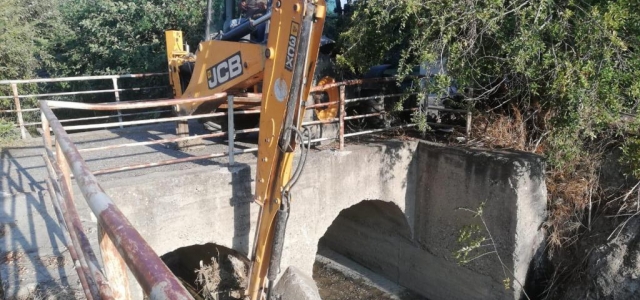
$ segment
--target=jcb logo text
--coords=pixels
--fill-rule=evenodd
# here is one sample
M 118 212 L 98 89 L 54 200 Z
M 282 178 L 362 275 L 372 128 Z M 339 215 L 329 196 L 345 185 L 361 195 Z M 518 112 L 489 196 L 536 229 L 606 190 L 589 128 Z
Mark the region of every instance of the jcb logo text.
M 207 74 L 208 84 L 209 89 L 213 89 L 225 83 L 242 75 L 243 74 L 242 61 L 240 51 L 231 56 L 207 70 Z

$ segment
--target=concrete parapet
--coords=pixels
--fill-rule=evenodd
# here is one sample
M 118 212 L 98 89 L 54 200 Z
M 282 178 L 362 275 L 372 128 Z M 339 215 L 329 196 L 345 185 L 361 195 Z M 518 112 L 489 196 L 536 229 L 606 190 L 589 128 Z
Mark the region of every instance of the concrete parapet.
M 539 157 L 529 154 L 446 147 L 429 142 L 389 142 L 351 146 L 345 151 L 320 151 L 311 154 L 302 177 L 292 192 L 294 201 L 288 227 L 282 264 L 296 267 L 311 275 L 319 240 L 325 235 L 329 247 L 398 283 L 431 299 L 518 299 L 521 290 L 517 281 L 524 283 L 531 259 L 543 240 L 542 225 L 546 206 L 543 163 Z M 139 178 L 141 184 L 134 184 L 131 179 L 116 188 L 117 182 L 110 182 L 106 190 L 160 255 L 184 246 L 211 242 L 234 249 L 249 256 L 259 207 L 251 203 L 253 168 L 240 165 L 230 169 L 209 167 L 176 172 L 158 173 Z M 506 270 L 502 268 L 496 256 L 490 255 L 459 267 L 452 255 L 460 246 L 456 243 L 459 231 L 465 225 L 480 223 L 469 213 L 456 209 L 462 207 L 476 209 L 484 202 L 484 216 Z M 505 276 L 512 279 L 512 290 L 505 290 L 503 283 Z M 339 227 L 338 235 L 327 230 L 333 222 Z M 372 205 L 354 206 L 365 200 L 382 200 L 364 202 Z M 355 211 L 342 211 L 353 206 Z
M 405 208 L 380 201 L 360 204 L 341 213 L 329 230 L 323 240 L 329 247 L 384 275 L 388 278 L 431 299 L 520 299 L 522 290 L 519 282 L 524 285 L 530 263 L 543 241 L 543 232 L 540 227 L 545 218 L 546 192 L 543 163 L 538 156 L 523 153 L 503 152 L 446 147 L 421 141 L 417 146 L 414 156 L 409 164 L 408 187 Z M 484 230 L 480 219 L 458 208 L 476 209 L 484 202 L 483 216 L 497 247 L 497 253 L 504 264 L 504 270 L 497 255 L 488 255 L 462 266 L 458 265 L 453 254 L 462 247 L 457 241 L 460 229 L 467 225 L 475 224 Z M 511 289 L 505 290 L 503 280 L 508 277 L 511 281 Z M 493 251 L 492 246 L 474 255 Z M 402 215 L 414 216 L 403 221 Z
M 456 240 L 461 226 L 478 223 L 470 214 L 455 209 L 461 207 L 476 208 L 484 202 L 484 217 L 506 268 L 519 282 L 524 282 L 530 262 L 543 239 L 541 225 L 545 216 L 546 198 L 543 163 L 539 157 L 529 154 L 456 148 L 415 141 L 387 141 L 356 145 L 349 145 L 345 151 L 311 151 L 302 178 L 292 190 L 293 202 L 284 248 L 282 266 L 293 266 L 305 274 L 311 275 L 320 238 L 336 252 L 351 258 L 391 280 L 431 299 L 518 299 L 521 290 L 514 281 L 512 290 L 505 290 L 503 285 L 504 271 L 495 256 L 486 256 L 463 266 L 456 265 L 452 254 L 458 247 Z M 105 190 L 157 253 L 162 255 L 182 247 L 212 243 L 230 248 L 250 257 L 259 206 L 252 202 L 254 165 L 240 164 L 230 168 L 208 164 L 187 170 L 156 172 L 151 169 L 146 175 L 108 181 L 103 184 Z M 18 224 L 5 235 L 3 251 L 16 251 L 8 239 L 15 232 L 30 233 L 43 232 L 28 239 L 40 247 L 50 240 L 47 229 L 20 217 L 29 214 L 30 205 L 46 206 L 39 196 L 37 201 L 18 201 L 5 197 L 2 204 L 10 219 L 3 222 Z M 89 211 L 84 207 L 79 207 L 83 222 L 90 223 Z M 83 203 L 79 193 L 77 203 Z

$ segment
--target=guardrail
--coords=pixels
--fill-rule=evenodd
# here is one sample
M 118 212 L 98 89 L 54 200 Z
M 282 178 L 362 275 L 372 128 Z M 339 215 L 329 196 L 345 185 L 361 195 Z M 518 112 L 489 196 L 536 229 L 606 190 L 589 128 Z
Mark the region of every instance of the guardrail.
M 107 75 L 97 76 L 85 76 L 71 77 L 30 79 L 22 80 L 0 80 L 0 85 L 9 85 L 11 89 L 12 95 L 8 96 L 0 96 L 0 100 L 5 99 L 14 99 L 14 108 L 1 110 L 0 113 L 15 114 L 17 119 L 14 125 L 20 129 L 21 138 L 24 139 L 28 136 L 26 126 L 37 126 L 42 124 L 39 122 L 33 122 L 25 123 L 23 114 L 29 112 L 36 112 L 40 110 L 39 108 L 22 108 L 21 99 L 30 98 L 53 97 L 70 96 L 96 94 L 113 93 L 115 102 L 120 102 L 121 97 L 120 92 L 151 90 L 156 89 L 165 89 L 169 86 L 133 87 L 135 88 L 119 88 L 118 81 L 120 79 L 135 78 L 139 79 L 143 78 L 168 75 L 166 73 L 148 73 L 144 74 Z M 95 81 L 97 80 L 111 80 L 112 89 L 94 90 L 63 92 L 35 94 L 20 95 L 18 85 L 23 84 L 52 83 L 86 81 Z M 119 110 L 115 116 L 107 116 L 80 118 L 61 120 L 67 122 L 75 122 L 113 118 L 117 118 L 122 123 L 122 117 L 138 115 L 143 113 L 128 114 L 122 115 Z
M 145 293 L 152 299 L 193 299 L 184 287 L 121 212 L 100 186 L 94 174 L 90 170 L 64 128 L 53 112 L 49 104 L 59 107 L 76 107 L 81 103 L 64 103 L 42 100 L 40 104 L 43 136 L 45 151 L 43 157 L 49 172 L 47 182 L 54 208 L 67 242 L 67 247 L 73 260 L 87 299 L 130 299 L 128 276 L 125 267 L 128 266 Z M 104 266 L 104 272 L 100 267 L 96 256 L 82 227 L 75 204 L 71 186 L 72 173 L 89 207 L 97 219 L 101 253 Z M 99 104 L 95 107 L 106 109 L 131 109 L 192 102 L 203 102 L 222 98 L 227 95 L 223 93 L 207 97 L 187 99 L 174 99 L 161 102 L 153 101 L 138 101 L 126 103 Z
M 162 118 L 95 124 L 65 126 L 63 130 L 70 131 L 104 129 L 117 127 L 182 121 L 196 119 L 228 116 L 227 130 L 213 133 L 161 139 L 80 149 L 79 152 L 90 152 L 116 149 L 121 148 L 173 143 L 211 138 L 227 137 L 228 143 L 228 148 L 226 152 L 218 153 L 123 166 L 93 171 L 94 175 L 110 173 L 214 158 L 227 157 L 230 163 L 234 163 L 234 155 L 246 153 L 256 152 L 258 148 L 235 149 L 235 141 L 236 135 L 258 132 L 258 128 L 236 130 L 233 116 L 244 114 L 260 114 L 258 109 L 234 111 L 234 100 L 257 100 L 261 99 L 261 94 L 247 94 L 240 97 L 221 93 L 206 97 L 183 99 L 166 99 L 142 101 L 132 101 L 101 103 L 84 103 L 57 101 L 46 101 L 52 109 L 70 109 L 104 111 L 115 111 L 170 106 L 182 103 L 204 102 L 219 99 L 227 98 L 227 111 L 196 115 L 166 117 Z M 310 91 L 315 92 L 335 89 L 339 89 L 339 97 L 337 101 L 322 103 L 317 103 L 303 108 L 307 110 L 338 105 L 338 116 L 332 119 L 303 122 L 302 126 L 317 126 L 337 123 L 338 131 L 336 136 L 322 137 L 311 140 L 312 143 L 331 140 L 338 141 L 338 149 L 343 149 L 345 144 L 345 138 L 403 128 L 414 127 L 418 124 L 404 124 L 385 128 L 369 129 L 345 133 L 346 121 L 376 117 L 383 117 L 392 113 L 385 111 L 356 115 L 346 115 L 346 105 L 362 101 L 379 100 L 417 95 L 417 93 L 391 94 L 347 99 L 345 93 L 346 87 L 365 83 L 393 81 L 393 77 L 380 79 L 352 80 L 315 87 Z M 429 106 L 427 101 L 427 106 L 404 109 L 404 112 L 423 110 L 441 111 L 466 115 L 466 126 L 458 126 L 469 135 L 471 121 L 471 114 L 468 110 L 456 109 L 434 106 Z M 452 126 L 439 123 L 427 122 L 427 125 L 434 127 Z
M 192 299 L 191 296 L 101 188 L 95 176 L 103 174 L 228 156 L 229 164 L 234 164 L 234 155 L 243 153 L 256 152 L 258 148 L 235 149 L 235 137 L 239 134 L 258 132 L 258 128 L 235 130 L 234 116 L 242 114 L 260 114 L 259 110 L 234 110 L 234 100 L 260 99 L 260 94 L 249 94 L 241 97 L 220 93 L 209 96 L 197 98 L 142 101 L 127 101 L 96 104 L 40 100 L 42 134 L 45 150 L 44 159 L 50 176 L 46 181 L 54 208 L 67 242 L 67 247 L 74 263 L 87 299 L 128 299 L 129 293 L 126 266 L 130 269 L 145 293 L 152 299 Z M 218 116 L 228 116 L 228 131 L 196 135 L 79 149 L 73 144 L 67 131 L 180 121 Z M 108 150 L 127 147 L 144 146 L 228 136 L 227 152 L 130 165 L 93 171 L 89 169 L 80 153 Z M 197 115 L 170 117 L 148 120 L 69 126 L 64 127 L 52 109 L 67 109 L 115 111 L 158 107 L 227 99 L 227 111 Z M 304 127 L 338 123 L 338 131 L 336 136 L 316 138 L 309 142 L 337 140 L 339 149 L 345 149 L 345 138 L 395 129 L 413 127 L 418 124 L 403 124 L 391 127 L 364 130 L 345 133 L 345 121 L 385 116 L 390 113 L 385 111 L 347 116 L 346 105 L 355 102 L 416 95 L 415 93 L 382 95 L 347 99 L 345 91 L 347 86 L 360 84 L 367 81 L 356 80 L 316 87 L 311 91 L 321 91 L 336 88 L 340 91 L 338 101 L 312 104 L 303 108 L 307 110 L 338 105 L 338 116 L 328 120 L 303 122 Z M 71 187 L 71 179 L 75 179 L 85 199 L 98 221 L 100 246 L 104 269 L 100 269 L 96 256 L 82 227 L 75 205 Z M 427 107 L 407 108 L 406 112 L 422 109 L 438 110 L 467 115 L 467 133 L 470 126 L 470 113 L 466 110 L 457 110 L 440 107 Z M 443 125 L 436 123 L 428 123 L 432 126 Z

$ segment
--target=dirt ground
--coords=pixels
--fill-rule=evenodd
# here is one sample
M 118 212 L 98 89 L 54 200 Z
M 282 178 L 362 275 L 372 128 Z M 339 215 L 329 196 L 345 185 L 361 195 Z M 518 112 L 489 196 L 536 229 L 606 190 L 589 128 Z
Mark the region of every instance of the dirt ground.
M 407 291 L 399 295 L 390 295 L 385 292 L 366 284 L 361 280 L 357 280 L 346 276 L 342 273 L 319 262 L 315 262 L 313 270 L 313 276 L 319 289 L 320 295 L 323 300 L 367 300 L 371 299 L 382 300 L 428 300 L 420 296 Z

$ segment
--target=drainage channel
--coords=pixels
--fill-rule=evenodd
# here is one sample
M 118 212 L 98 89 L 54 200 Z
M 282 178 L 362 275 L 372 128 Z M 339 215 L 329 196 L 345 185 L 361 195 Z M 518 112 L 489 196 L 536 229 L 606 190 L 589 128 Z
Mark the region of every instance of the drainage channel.
M 313 278 L 317 285 L 322 299 L 325 300 L 343 300 L 366 299 L 389 300 L 427 300 L 427 299 L 403 287 L 392 282 L 380 275 L 362 266 L 348 258 L 337 253 L 326 247 L 320 246 L 316 258 L 313 269 Z
M 246 287 L 249 262 L 242 254 L 227 248 L 213 244 L 205 244 L 181 248 L 162 256 L 163 260 L 187 288 L 195 299 L 236 300 L 242 299 L 242 292 Z M 313 269 L 313 279 L 317 284 L 322 300 L 348 300 L 365 299 L 388 300 L 422 300 L 426 299 L 392 282 L 378 274 L 337 253 L 324 246 L 320 246 Z

